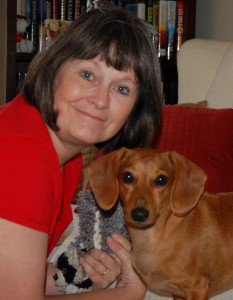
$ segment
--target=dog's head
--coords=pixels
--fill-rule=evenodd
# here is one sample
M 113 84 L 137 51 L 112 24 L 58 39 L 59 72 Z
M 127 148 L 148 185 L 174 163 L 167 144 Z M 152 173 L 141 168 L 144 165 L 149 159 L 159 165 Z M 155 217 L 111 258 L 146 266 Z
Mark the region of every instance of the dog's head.
M 126 224 L 136 226 L 152 226 L 163 209 L 171 209 L 172 213 L 177 216 L 183 216 L 189 213 L 196 205 L 204 190 L 204 184 L 207 177 L 203 170 L 181 155 L 175 152 L 166 152 L 160 153 L 153 149 L 135 149 L 131 150 L 124 148 L 120 149 L 91 162 L 88 168 L 90 184 L 97 202 L 100 207 L 105 210 L 111 209 L 119 198 L 123 201 L 124 207 L 124 213 Z

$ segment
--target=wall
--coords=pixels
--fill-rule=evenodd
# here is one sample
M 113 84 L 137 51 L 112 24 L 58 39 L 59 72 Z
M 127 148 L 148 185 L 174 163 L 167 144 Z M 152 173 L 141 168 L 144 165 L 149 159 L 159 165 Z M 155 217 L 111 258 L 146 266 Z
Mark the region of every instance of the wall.
M 6 9 L 7 8 L 6 6 L 7 0 L 0 0 L 0 35 L 1 39 L 0 54 L 0 105 L 4 103 L 5 101 L 5 94 L 6 78 L 5 73 L 6 75 L 6 46 L 7 48 L 6 41 L 6 14 L 7 16 Z
M 197 4 L 196 11 L 196 37 L 199 38 L 220 40 L 231 41 L 233 42 L 233 0 L 196 0 Z

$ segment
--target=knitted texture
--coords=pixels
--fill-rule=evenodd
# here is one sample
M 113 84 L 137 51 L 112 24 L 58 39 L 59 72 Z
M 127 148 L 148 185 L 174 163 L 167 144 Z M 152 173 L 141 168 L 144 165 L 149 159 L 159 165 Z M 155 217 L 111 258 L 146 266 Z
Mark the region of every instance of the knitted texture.
M 56 262 L 56 273 L 54 277 L 57 288 L 67 294 L 76 293 L 92 289 L 92 283 L 83 269 L 79 262 L 80 258 L 85 252 L 89 252 L 94 248 L 101 249 L 112 255 L 110 248 L 106 245 L 106 238 L 113 233 L 118 233 L 130 239 L 124 222 L 123 209 L 120 201 L 118 201 L 114 208 L 110 211 L 106 212 L 101 210 L 96 203 L 91 189 L 86 189 L 88 190 L 79 191 L 75 199 L 77 206 L 78 213 L 74 215 L 74 219 L 73 222 L 77 223 L 78 227 L 77 234 L 69 244 L 66 250 L 59 255 Z

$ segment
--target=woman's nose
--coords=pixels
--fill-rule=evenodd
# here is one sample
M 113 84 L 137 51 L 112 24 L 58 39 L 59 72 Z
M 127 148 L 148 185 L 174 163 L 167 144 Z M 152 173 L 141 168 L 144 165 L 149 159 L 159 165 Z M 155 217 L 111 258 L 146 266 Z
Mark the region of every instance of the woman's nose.
M 95 104 L 96 108 L 102 109 L 110 107 L 109 106 L 110 97 L 109 92 L 109 88 L 101 86 L 99 86 L 94 89 L 90 98 L 89 98 L 91 102 Z

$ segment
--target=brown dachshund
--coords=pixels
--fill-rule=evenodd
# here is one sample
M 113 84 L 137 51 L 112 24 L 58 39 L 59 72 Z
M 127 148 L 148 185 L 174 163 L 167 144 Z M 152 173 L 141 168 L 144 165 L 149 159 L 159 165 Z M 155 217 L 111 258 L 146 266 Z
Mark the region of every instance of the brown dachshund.
M 203 170 L 181 155 L 175 152 L 168 152 L 160 153 L 152 149 L 137 149 L 131 150 L 123 148 L 91 162 L 89 170 L 90 183 L 98 205 L 105 210 L 111 209 L 118 199 L 122 200 L 124 208 L 124 217 L 132 242 L 132 258 L 134 267 L 150 290 L 159 294 L 173 296 L 173 299 L 203 300 L 215 294 L 233 286 L 233 193 L 212 194 L 204 192 L 204 185 L 207 177 Z

